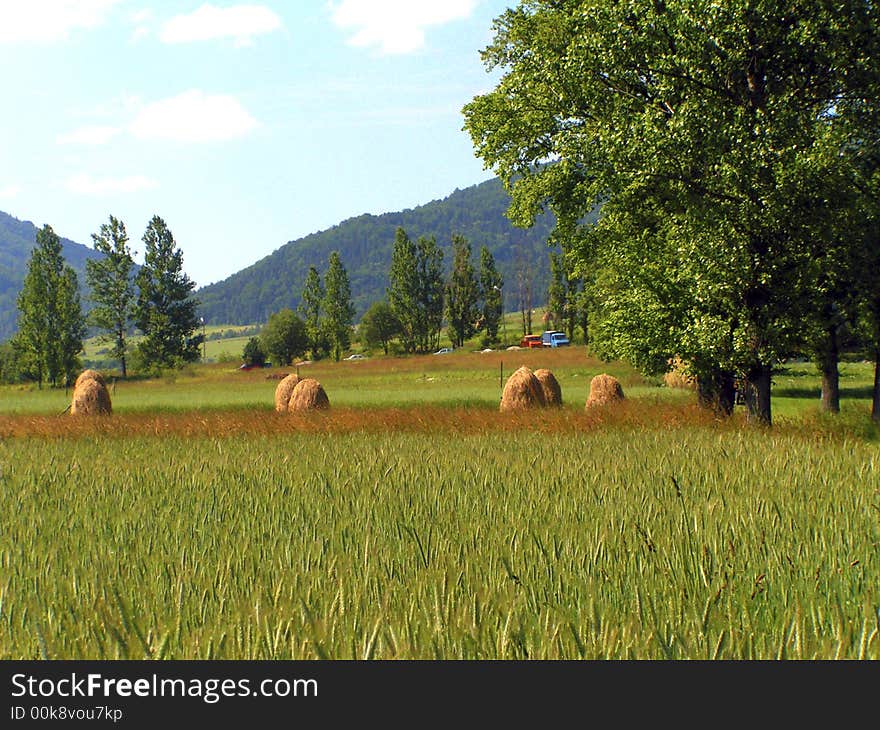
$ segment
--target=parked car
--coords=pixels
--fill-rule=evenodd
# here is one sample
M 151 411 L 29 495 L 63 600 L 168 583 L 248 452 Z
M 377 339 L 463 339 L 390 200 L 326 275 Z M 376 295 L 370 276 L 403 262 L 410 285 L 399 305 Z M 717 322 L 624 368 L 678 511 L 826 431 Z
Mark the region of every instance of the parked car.
M 566 346 L 570 344 L 570 341 L 564 332 L 558 331 L 545 331 L 541 337 L 542 346 L 547 347 L 554 347 Z
M 542 336 L 540 335 L 529 334 L 524 336 L 519 343 L 519 347 L 524 348 L 538 348 L 542 347 Z
M 446 348 L 442 348 L 434 353 L 436 355 L 447 354 L 452 353 L 454 352 L 454 348 L 448 347 L 444 347 Z
M 358 353 L 354 353 L 343 359 L 347 361 L 362 360 L 367 359 L 365 355 Z

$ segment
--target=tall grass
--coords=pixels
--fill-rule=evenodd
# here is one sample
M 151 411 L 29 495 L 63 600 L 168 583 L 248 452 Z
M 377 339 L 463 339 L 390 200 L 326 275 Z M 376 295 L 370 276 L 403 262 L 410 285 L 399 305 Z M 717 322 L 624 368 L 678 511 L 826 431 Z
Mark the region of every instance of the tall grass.
M 0 652 L 3 658 L 733 658 L 880 658 L 880 449 L 851 437 L 757 432 L 695 423 L 643 423 L 624 414 L 593 428 L 564 412 L 537 429 L 515 421 L 480 431 L 445 421 L 439 412 L 422 427 L 386 429 L 316 418 L 310 427 L 186 433 L 174 428 L 116 433 L 82 430 L 56 439 L 39 428 L 0 439 Z

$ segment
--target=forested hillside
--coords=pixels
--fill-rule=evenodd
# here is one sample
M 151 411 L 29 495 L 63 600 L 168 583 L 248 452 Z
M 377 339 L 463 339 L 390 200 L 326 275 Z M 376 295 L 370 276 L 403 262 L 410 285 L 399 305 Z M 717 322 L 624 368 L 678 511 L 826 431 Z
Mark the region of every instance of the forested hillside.
M 510 200 L 499 180 L 493 179 L 478 185 L 454 192 L 446 198 L 413 209 L 380 215 L 364 215 L 347 220 L 332 228 L 288 243 L 258 262 L 223 281 L 204 287 L 195 294 L 201 301 L 201 312 L 209 323 L 245 324 L 265 321 L 268 315 L 285 307 L 297 308 L 309 266 L 315 266 L 323 275 L 331 252 L 337 249 L 348 272 L 357 318 L 374 302 L 385 297 L 395 230 L 402 226 L 411 238 L 433 235 L 444 250 L 447 271 L 451 262 L 451 237 L 454 232 L 465 236 L 471 243 L 477 264 L 480 246 L 485 245 L 491 250 L 504 279 L 504 299 L 507 310 L 518 307 L 516 271 L 523 270 L 530 280 L 535 307 L 545 301 L 549 280 L 548 237 L 555 221 L 548 215 L 542 216 L 532 228 L 526 230 L 515 228 L 505 216 Z
M 17 317 L 16 300 L 26 273 L 27 265 L 35 242 L 36 228 L 32 222 L 19 220 L 0 211 L 0 341 L 6 340 L 15 332 Z M 99 256 L 93 249 L 66 239 L 62 238 L 63 254 L 66 260 L 76 271 L 82 295 L 83 308 L 89 304 L 85 295 L 85 260 Z

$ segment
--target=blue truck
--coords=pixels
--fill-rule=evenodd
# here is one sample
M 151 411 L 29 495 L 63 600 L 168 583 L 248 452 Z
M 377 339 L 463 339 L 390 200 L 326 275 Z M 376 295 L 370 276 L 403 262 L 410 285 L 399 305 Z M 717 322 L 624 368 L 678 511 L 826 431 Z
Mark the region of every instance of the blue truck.
M 570 342 L 565 333 L 561 331 L 549 331 L 542 332 L 542 347 L 554 347 L 566 346 L 570 344 Z

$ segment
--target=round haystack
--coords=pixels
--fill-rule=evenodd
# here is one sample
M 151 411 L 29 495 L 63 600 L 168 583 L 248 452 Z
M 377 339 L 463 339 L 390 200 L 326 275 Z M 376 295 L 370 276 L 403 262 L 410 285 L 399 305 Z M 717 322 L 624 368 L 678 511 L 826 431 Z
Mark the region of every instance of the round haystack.
M 74 390 L 70 411 L 71 415 L 109 415 L 112 411 L 111 401 L 107 387 L 97 380 L 87 378 L 77 385 Z
M 546 401 L 541 383 L 527 366 L 522 366 L 510 376 L 503 389 L 500 406 L 501 412 L 538 408 L 546 406 Z
M 687 374 L 687 364 L 677 356 L 669 361 L 671 369 L 665 374 L 663 379 L 666 387 L 695 390 L 697 387 L 697 381 L 694 376 Z
M 600 406 L 621 401 L 625 398 L 621 384 L 616 378 L 607 374 L 601 374 L 596 376 L 591 380 L 589 396 L 585 406 L 588 409 L 593 406 Z
M 562 395 L 561 388 L 556 378 L 550 370 L 542 368 L 534 371 L 534 375 L 541 385 L 547 406 L 562 406 Z
M 274 399 L 275 401 L 275 410 L 278 412 L 287 412 L 288 406 L 292 392 L 301 379 L 295 374 L 290 374 L 281 380 L 276 387 Z
M 296 384 L 291 394 L 288 405 L 288 412 L 298 412 L 329 408 L 330 404 L 327 395 L 320 383 L 316 380 L 312 378 L 305 378 Z
M 106 387 L 106 381 L 99 371 L 91 369 L 86 369 L 80 374 L 75 382 L 74 388 L 78 388 L 85 380 L 94 380 Z

